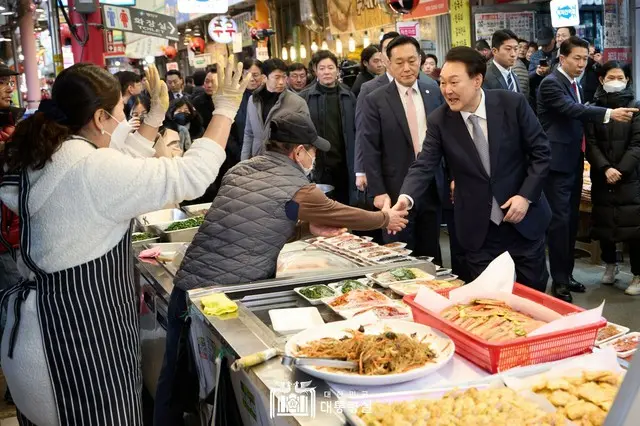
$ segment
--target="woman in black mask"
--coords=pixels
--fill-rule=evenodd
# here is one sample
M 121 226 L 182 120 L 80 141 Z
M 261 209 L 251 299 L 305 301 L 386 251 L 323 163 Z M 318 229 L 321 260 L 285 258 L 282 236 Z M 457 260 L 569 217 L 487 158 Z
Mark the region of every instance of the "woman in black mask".
M 191 141 L 201 137 L 204 130 L 201 117 L 189 100 L 183 97 L 172 102 L 166 116 L 164 126 L 179 133 L 180 137 L 180 146 L 183 152 L 189 149 Z

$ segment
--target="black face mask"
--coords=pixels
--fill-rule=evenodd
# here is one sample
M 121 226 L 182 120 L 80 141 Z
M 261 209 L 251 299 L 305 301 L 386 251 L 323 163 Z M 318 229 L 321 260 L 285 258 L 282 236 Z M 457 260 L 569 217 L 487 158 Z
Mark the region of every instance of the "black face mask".
M 176 124 L 184 126 L 185 125 L 190 122 L 190 118 L 191 118 L 190 114 L 186 113 L 178 113 L 174 115 L 174 120 Z

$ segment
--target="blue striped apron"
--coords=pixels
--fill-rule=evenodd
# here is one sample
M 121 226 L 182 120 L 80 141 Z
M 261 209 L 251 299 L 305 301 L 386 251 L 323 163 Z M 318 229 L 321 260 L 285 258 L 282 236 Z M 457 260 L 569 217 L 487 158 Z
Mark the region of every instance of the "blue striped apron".
M 133 273 L 133 262 L 129 230 L 115 247 L 99 258 L 65 270 L 49 273 L 42 271 L 30 257 L 29 250 L 31 237 L 28 204 L 30 183 L 27 172 L 17 175 L 3 176 L 2 185 L 19 185 L 20 247 L 22 259 L 36 277 L 31 281 L 25 280 L 6 291 L 1 298 L 4 305 L 14 293 L 14 324 L 10 334 L 8 355 L 13 358 L 13 347 L 19 336 L 20 307 L 30 291 L 36 291 L 38 314 L 47 366 L 52 384 L 59 425 L 98 426 L 143 426 L 141 395 L 142 385 L 139 328 Z M 34 425 L 20 411 L 17 406 L 20 425 Z

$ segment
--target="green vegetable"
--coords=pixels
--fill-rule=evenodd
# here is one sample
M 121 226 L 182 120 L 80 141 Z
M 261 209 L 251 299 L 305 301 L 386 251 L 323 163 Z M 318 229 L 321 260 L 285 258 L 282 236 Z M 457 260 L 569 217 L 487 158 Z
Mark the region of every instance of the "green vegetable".
M 187 229 L 191 228 L 198 227 L 204 222 L 204 216 L 198 216 L 193 218 L 173 223 L 166 228 L 164 232 L 169 232 L 179 230 Z
M 299 292 L 303 295 L 309 299 L 317 299 L 325 297 L 333 296 L 334 293 L 332 289 L 324 285 L 315 285 L 317 286 L 312 286 L 301 289 Z
M 156 236 L 150 233 L 144 232 L 140 233 L 134 233 L 132 236 L 132 242 L 136 242 L 144 240 L 156 238 Z
M 413 271 L 409 269 L 405 268 L 397 268 L 390 271 L 390 274 L 399 280 L 399 281 L 412 280 L 417 278 Z
M 341 282 L 342 285 L 341 290 L 342 294 L 344 294 L 352 290 L 357 289 L 363 289 L 367 288 L 367 286 L 356 280 L 345 280 Z

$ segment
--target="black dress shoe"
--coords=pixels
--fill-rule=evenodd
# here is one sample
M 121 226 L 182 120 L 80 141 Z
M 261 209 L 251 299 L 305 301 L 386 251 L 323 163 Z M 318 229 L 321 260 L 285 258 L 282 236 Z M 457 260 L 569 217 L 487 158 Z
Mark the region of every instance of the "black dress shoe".
M 568 286 L 569 291 L 582 293 L 586 292 L 586 287 L 581 283 L 576 280 L 575 280 L 572 275 L 570 278 L 570 282 Z
M 564 301 L 567 302 L 571 303 L 572 301 L 572 296 L 567 286 L 553 282 L 552 284 L 551 291 L 552 296 Z

